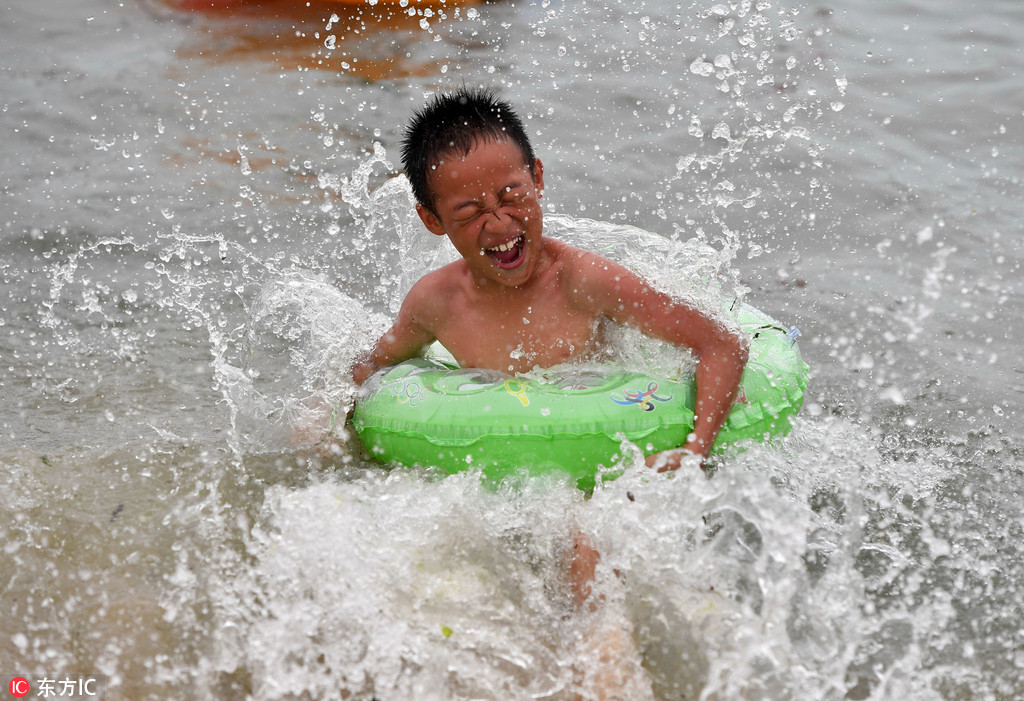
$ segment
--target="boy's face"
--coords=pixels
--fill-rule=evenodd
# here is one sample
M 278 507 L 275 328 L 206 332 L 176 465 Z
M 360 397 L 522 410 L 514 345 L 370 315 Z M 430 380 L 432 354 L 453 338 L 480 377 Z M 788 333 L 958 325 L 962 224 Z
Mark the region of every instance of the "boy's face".
M 542 247 L 542 214 L 539 202 L 543 188 L 542 165 L 537 159 L 532 174 L 517 144 L 511 141 L 480 140 L 465 156 L 447 154 L 427 178 L 434 195 L 436 214 L 417 204 L 417 211 L 429 231 L 439 235 L 447 235 L 479 282 L 491 281 L 507 287 L 514 287 L 529 281 L 539 260 Z

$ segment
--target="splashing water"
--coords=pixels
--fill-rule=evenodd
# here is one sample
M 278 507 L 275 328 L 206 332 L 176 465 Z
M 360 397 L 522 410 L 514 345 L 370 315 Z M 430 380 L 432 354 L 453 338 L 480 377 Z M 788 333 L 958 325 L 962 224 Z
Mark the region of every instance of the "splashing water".
M 86 670 L 107 675 L 111 698 L 595 698 L 615 674 L 629 699 L 1013 699 L 1021 697 L 1022 472 L 1019 440 L 994 430 L 967 391 L 928 364 L 951 363 L 932 336 L 951 334 L 967 374 L 996 352 L 949 320 L 948 308 L 966 304 L 971 271 L 998 292 L 998 304 L 971 311 L 983 319 L 1020 298 L 1001 276 L 1017 246 L 1009 216 L 992 270 L 964 267 L 978 242 L 955 238 L 957 222 L 922 228 L 920 206 L 902 182 L 881 183 L 917 213 L 880 234 L 896 250 L 901 227 L 910 232 L 905 294 L 860 308 L 837 281 L 843 232 L 814 219 L 848 185 L 831 172 L 817 139 L 824 120 L 896 112 L 898 96 L 862 109 L 876 91 L 837 75 L 835 47 L 819 39 L 833 20 L 761 1 L 675 5 L 495 4 L 415 18 L 411 35 L 392 36 L 348 17 L 321 21 L 332 33 L 297 42 L 263 66 L 282 25 L 265 26 L 249 67 L 200 58 L 240 41 L 241 23 L 183 38 L 193 22 L 145 25 L 105 7 L 109 53 L 87 56 L 65 37 L 45 53 L 22 47 L 25 9 L 12 8 L 18 31 L 4 30 L 13 57 L 2 108 L 13 126 L 8 149 L 10 210 L 0 262 L 3 423 L 10 445 L 0 453 L 1 657 L 16 669 Z M 636 466 L 586 497 L 556 477 L 487 488 L 473 472 L 443 479 L 428 469 L 386 471 L 340 428 L 339 451 L 319 457 L 306 449 L 324 436 L 326 409 L 352 405 L 351 365 L 385 327 L 415 279 L 456 256 L 445 240 L 424 232 L 387 155 L 396 139 L 388 126 L 433 88 L 441 62 L 443 74 L 504 85 L 547 151 L 547 233 L 616 259 L 707 311 L 746 294 L 757 306 L 777 302 L 741 281 L 742 252 L 761 261 L 808 252 L 827 234 L 820 296 L 796 299 L 807 322 L 835 333 L 804 336 L 816 363 L 810 404 L 788 438 L 731 456 L 708 478 L 695 470 L 656 476 Z M 998 203 L 997 188 L 977 190 L 963 165 L 946 181 L 911 150 L 893 146 L 906 168 L 869 147 L 887 140 L 904 114 L 841 144 L 876 159 L 868 173 L 926 171 L 964 199 Z M 1016 175 L 994 149 L 1014 155 L 1013 91 L 1001 90 L 999 121 L 985 137 L 985 182 L 1013 193 Z M 574 608 L 564 572 L 577 528 L 600 550 L 594 613 Z M 406 84 L 357 83 L 357 43 L 394 63 Z M 623 332 L 617 349 L 626 362 L 672 365 L 679 360 Z M 984 411 L 1012 422 L 1018 383 L 1009 371 Z M 65 11 L 44 11 L 46 24 L 74 34 Z M 55 73 L 24 68 L 71 51 Z M 122 53 L 154 70 L 117 69 Z M 174 52 L 181 40 L 185 63 L 153 66 Z M 668 232 L 658 238 L 622 221 Z
M 494 493 L 470 473 L 439 481 L 429 472 L 371 468 L 350 444 L 339 477 L 301 489 L 269 487 L 244 550 L 255 563 L 216 593 L 229 600 L 215 629 L 229 631 L 220 643 L 230 654 L 219 670 L 249 669 L 254 698 L 273 698 L 287 688 L 318 695 L 339 687 L 358 695 L 435 693 L 452 698 L 529 694 L 558 698 L 596 692 L 595 679 L 580 671 L 600 669 L 601 647 L 614 641 L 634 698 L 843 698 L 927 697 L 957 669 L 935 658 L 962 617 L 947 589 L 920 589 L 911 583 L 931 574 L 948 578 L 946 558 L 960 547 L 948 524 L 944 494 L 958 459 L 940 447 L 924 447 L 913 459 L 868 447 L 869 435 L 854 423 L 823 417 L 799 423 L 793 435 L 774 446 L 752 446 L 708 480 L 698 470 L 654 476 L 639 468 L 600 486 L 589 500 L 559 480 L 529 480 Z M 261 333 L 282 338 L 304 393 L 342 374 L 358 353 L 352 340 L 374 337 L 387 319 L 342 313 L 362 307 L 314 276 L 297 270 L 267 285 L 252 308 L 249 338 L 258 346 Z M 746 291 L 729 267 L 735 250 L 716 251 L 700 238 L 683 241 L 657 238 L 633 228 L 549 214 L 547 233 L 608 255 L 650 276 L 667 267 L 681 273 L 664 284 L 707 309 Z M 363 237 L 367 260 L 394 252 L 380 226 L 411 209 L 407 182 L 398 177 L 369 194 L 363 177 L 385 158 L 380 148 L 358 168 L 344 195 L 372 236 Z M 596 592 L 605 602 L 598 614 L 575 614 L 567 596 L 564 565 L 572 530 L 586 531 L 602 554 Z M 451 255 L 434 236 L 419 243 L 419 254 L 375 287 L 380 300 L 398 300 L 410 281 Z M 421 234 L 412 224 L 395 227 L 398 236 Z M 283 391 L 269 383 L 260 390 L 267 396 Z
M 182 534 L 170 539 L 162 589 L 133 603 L 136 616 L 186 633 L 159 639 L 171 652 L 159 674 L 133 672 L 115 651 L 97 657 L 118 683 L 157 689 L 183 664 L 204 688 L 268 699 L 291 693 L 322 697 L 342 688 L 354 698 L 437 695 L 447 698 L 596 695 L 609 648 L 632 698 L 888 698 L 900 694 L 929 699 L 961 670 L 945 651 L 970 615 L 997 622 L 1000 610 L 974 598 L 966 606 L 957 598 L 976 589 L 992 553 L 963 554 L 972 539 L 946 497 L 965 453 L 926 443 L 914 453 L 868 447 L 870 435 L 854 423 L 826 416 L 799 422 L 793 435 L 774 446 L 752 446 L 709 479 L 696 470 L 656 476 L 638 467 L 597 489 L 589 500 L 559 479 L 533 479 L 494 492 L 471 473 L 440 480 L 428 470 L 385 471 L 366 460 L 352 442 L 322 472 L 287 452 L 292 430 L 326 406 L 353 401 L 347 371 L 381 330 L 412 281 L 453 255 L 441 238 L 424 236 L 413 217 L 408 182 L 397 177 L 370 191 L 371 171 L 388 160 L 378 147 L 337 189 L 352 210 L 353 244 L 369 278 L 356 298 L 314 271 L 265 264 L 221 239 L 173 236 L 154 249 L 122 237 L 84 245 L 51 270 L 49 300 L 41 309 L 44 326 L 61 331 L 66 347 L 81 347 L 87 337 L 59 312 L 72 297 L 83 312 L 113 318 L 107 304 L 138 304 L 131 294 L 105 299 L 88 291 L 89 256 L 118 247 L 155 260 L 148 289 L 169 285 L 168 305 L 210 333 L 217 387 L 232 408 L 232 460 L 246 468 L 237 474 L 206 454 L 163 445 L 106 459 L 115 464 L 144 464 L 146 479 L 174 479 L 188 472 L 197 484 L 168 511 L 146 509 Z M 630 227 L 549 214 L 547 233 L 615 258 L 706 309 L 747 291 L 730 267 L 736 248 L 713 249 L 703 238 L 662 239 Z M 233 330 L 208 308 L 214 284 L 195 269 L 237 257 L 249 276 L 258 269 L 263 282 L 245 286 L 244 322 Z M 564 570 L 574 529 L 585 531 L 601 553 L 595 595 L 605 602 L 596 613 L 579 613 L 571 604 Z M 123 643 L 128 635 L 110 603 L 98 614 Z M 11 503 L 29 518 L 44 506 Z M 126 544 L 142 536 L 134 527 L 122 532 Z M 14 549 L 16 564 L 31 563 Z

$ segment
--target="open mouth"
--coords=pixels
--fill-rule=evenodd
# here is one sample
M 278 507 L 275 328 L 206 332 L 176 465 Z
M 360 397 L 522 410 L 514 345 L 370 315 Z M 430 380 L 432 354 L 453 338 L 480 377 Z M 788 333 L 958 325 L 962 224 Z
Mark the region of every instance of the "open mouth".
M 519 265 L 522 261 L 525 249 L 523 236 L 521 235 L 515 239 L 497 246 L 485 249 L 486 254 L 491 257 L 500 268 L 505 269 L 510 269 Z

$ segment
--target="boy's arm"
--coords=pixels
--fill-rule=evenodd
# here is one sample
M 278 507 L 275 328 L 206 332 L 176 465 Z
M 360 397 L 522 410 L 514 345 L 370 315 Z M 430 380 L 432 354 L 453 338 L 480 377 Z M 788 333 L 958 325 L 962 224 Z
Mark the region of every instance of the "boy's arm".
M 748 355 L 747 341 L 704 313 L 653 288 L 638 276 L 617 264 L 592 254 L 583 253 L 574 274 L 570 290 L 576 302 L 617 322 L 638 328 L 646 334 L 690 349 L 697 355 L 695 423 L 694 430 L 683 448 L 687 451 L 706 458 L 734 402 Z M 661 456 L 669 460 L 661 469 L 679 468 L 680 456 Z M 657 456 L 649 456 L 648 465 L 654 464 Z
M 421 306 L 423 297 L 415 286 L 405 300 L 393 325 L 376 343 L 372 351 L 354 366 L 351 374 L 354 381 L 360 385 L 378 369 L 414 356 L 434 339 L 433 334 L 417 321 L 418 313 L 417 308 Z M 292 429 L 292 445 L 308 447 L 322 456 L 340 454 L 341 449 L 333 433 L 336 416 L 325 407 L 320 420 L 308 420 Z M 330 421 L 326 421 L 327 414 L 331 415 Z
M 421 284 L 416 284 L 404 301 L 393 325 L 379 338 L 371 352 L 353 367 L 352 374 L 353 380 L 360 385 L 375 372 L 379 369 L 416 356 L 428 345 L 435 340 L 435 336 L 420 320 L 425 297 Z

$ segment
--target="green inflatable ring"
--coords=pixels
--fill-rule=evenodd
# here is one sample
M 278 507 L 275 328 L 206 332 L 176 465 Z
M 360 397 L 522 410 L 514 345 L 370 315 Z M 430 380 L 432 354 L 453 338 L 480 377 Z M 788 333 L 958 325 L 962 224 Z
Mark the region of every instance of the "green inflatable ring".
M 384 462 L 412 466 L 437 466 L 450 474 L 479 467 L 487 478 L 500 480 L 526 469 L 530 474 L 567 472 L 582 490 L 593 489 L 599 467 L 611 467 L 619 460 L 624 438 L 647 454 L 683 445 L 693 428 L 695 387 L 692 376 L 675 381 L 638 372 L 609 371 L 598 374 L 592 368 L 568 369 L 562 376 L 542 382 L 488 370 L 463 369 L 428 354 L 382 370 L 366 382 L 353 414 L 353 426 L 370 455 Z M 796 329 L 787 330 L 756 309 L 743 304 L 732 313 L 750 338 L 750 353 L 737 400 L 717 440 L 715 450 L 746 440 L 764 441 L 788 433 L 803 400 L 808 370 L 795 343 Z

